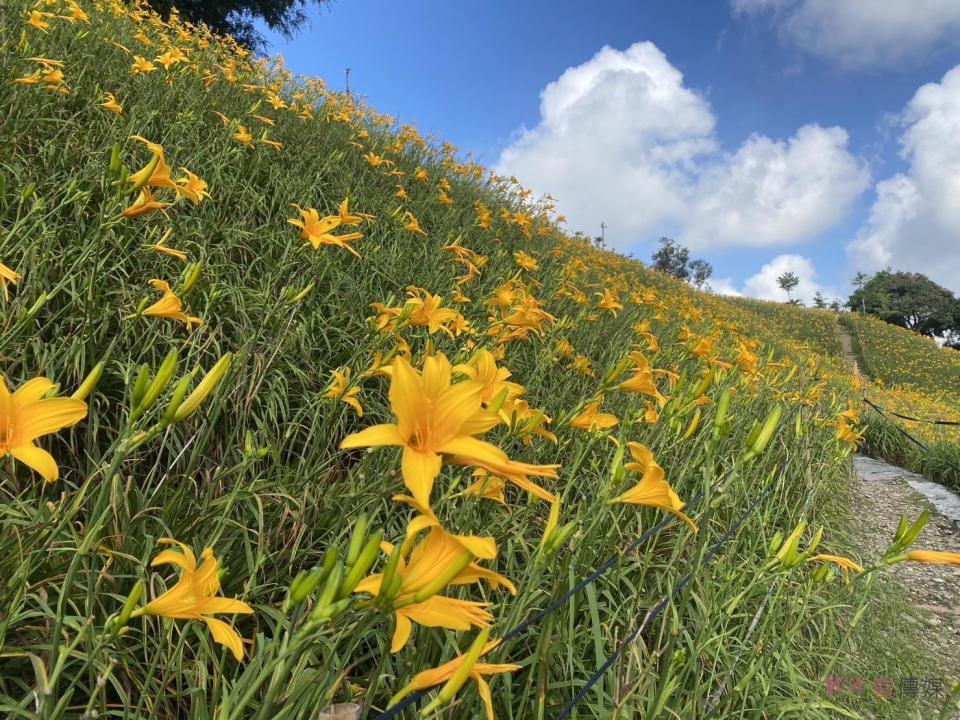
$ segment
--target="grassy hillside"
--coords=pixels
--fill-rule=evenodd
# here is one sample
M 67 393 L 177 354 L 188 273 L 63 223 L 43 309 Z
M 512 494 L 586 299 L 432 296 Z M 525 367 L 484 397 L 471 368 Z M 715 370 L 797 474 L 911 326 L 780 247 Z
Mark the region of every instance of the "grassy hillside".
M 933 339 L 858 313 L 853 313 L 844 316 L 854 339 L 865 370 L 875 382 L 891 386 L 901 386 L 933 398 L 956 404 L 960 400 L 960 352 L 949 348 L 941 348 Z
M 841 351 L 837 329 L 837 315 L 833 311 L 801 307 L 787 304 L 744 298 L 726 298 L 727 302 L 735 308 L 738 316 L 751 334 L 788 347 L 785 349 L 796 350 L 799 344 L 818 354 L 829 358 L 839 356 Z
M 824 676 L 884 670 L 848 652 L 875 573 L 844 584 L 835 559 L 814 556 L 814 524 L 831 520 L 855 434 L 846 431 L 844 383 L 829 388 L 816 355 L 792 355 L 748 332 L 773 320 L 762 311 L 703 294 L 562 234 L 550 205 L 389 118 L 272 63 L 249 58 L 229 41 L 115 2 L 52 1 L 37 7 L 15 2 L 3 16 L 0 57 L 10 80 L 0 84 L 0 318 L 0 481 L 4 494 L 0 544 L 0 705 L 9 717 L 307 718 L 331 702 L 362 701 L 370 718 L 414 688 L 432 689 L 486 650 L 473 675 L 492 684 L 492 708 L 500 718 L 555 717 L 662 596 L 670 600 L 577 707 L 577 717 L 834 717 L 841 699 L 823 697 Z M 401 714 L 438 716 L 482 716 L 487 685 L 435 690 Z M 608 571 L 524 632 L 484 648 L 558 598 L 612 557 Z M 875 712 L 896 716 L 895 703 L 870 701 Z M 637 545 L 639 536 L 665 518 L 675 520 Z M 828 531 L 816 552 L 841 550 Z
M 886 415 L 868 407 L 864 451 L 925 475 L 960 490 L 960 426 L 927 422 L 931 420 L 953 422 L 960 420 L 957 403 L 960 398 L 960 352 L 947 348 L 940 348 L 933 340 L 872 318 L 852 313 L 842 315 L 842 321 L 849 330 L 862 368 L 867 376 L 864 392 L 866 397 L 881 408 Z

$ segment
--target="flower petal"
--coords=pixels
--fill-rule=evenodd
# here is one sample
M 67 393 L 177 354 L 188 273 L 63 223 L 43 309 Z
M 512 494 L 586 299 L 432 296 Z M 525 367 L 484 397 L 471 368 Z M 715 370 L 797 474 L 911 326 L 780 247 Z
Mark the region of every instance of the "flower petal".
M 238 632 L 229 624 L 216 618 L 206 617 L 201 618 L 207 625 L 214 640 L 228 648 L 233 654 L 238 663 L 243 660 L 243 648 L 242 639 Z
M 9 452 L 14 458 L 27 465 L 42 475 L 46 481 L 51 482 L 56 481 L 59 476 L 59 471 L 55 459 L 46 451 L 30 443 L 9 448 Z
M 423 505 L 428 506 L 433 484 L 441 469 L 441 457 L 435 453 L 420 453 L 408 446 L 403 449 L 402 462 L 402 473 L 405 485 L 410 491 L 415 499 Z
M 348 449 L 364 447 L 395 446 L 404 445 L 404 441 L 400 435 L 397 426 L 392 424 L 378 424 L 347 436 L 341 443 L 341 449 Z
M 404 647 L 409 639 L 412 629 L 412 622 L 404 615 L 397 613 L 395 618 L 396 622 L 396 627 L 392 638 L 391 649 L 391 653 L 396 653 Z

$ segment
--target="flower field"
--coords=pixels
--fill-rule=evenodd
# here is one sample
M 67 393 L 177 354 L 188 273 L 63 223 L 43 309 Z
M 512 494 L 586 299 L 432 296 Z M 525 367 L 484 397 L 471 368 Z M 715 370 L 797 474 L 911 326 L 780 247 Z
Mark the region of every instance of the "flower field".
M 839 700 L 821 696 L 824 676 L 865 669 L 850 644 L 882 566 L 896 561 L 957 562 L 957 556 L 912 556 L 908 547 L 922 525 L 904 526 L 879 564 L 863 569 L 825 524 L 862 427 L 849 378 L 798 340 L 831 354 L 835 340 L 796 332 L 769 312 L 702 294 L 564 232 L 551 204 L 463 157 L 458 150 L 271 61 L 254 59 L 231 41 L 118 1 L 46 0 L 8 5 L 2 14 L 0 106 L 0 550 L 0 708 L 6 718 L 314 718 L 331 703 L 358 703 L 364 716 L 554 718 L 663 717 L 837 717 Z
M 888 415 L 871 410 L 865 430 L 866 451 L 904 466 L 956 489 L 960 488 L 960 353 L 950 348 L 940 348 L 933 340 L 880 321 L 853 313 L 844 316 L 865 371 L 870 375 L 865 395 Z M 903 430 L 910 434 L 916 441 L 904 436 Z
M 960 403 L 960 352 L 947 348 L 940 348 L 934 340 L 868 316 L 852 313 L 845 318 L 867 371 L 874 380 L 888 386 L 901 386 L 945 403 Z M 960 416 L 954 409 L 953 415 Z

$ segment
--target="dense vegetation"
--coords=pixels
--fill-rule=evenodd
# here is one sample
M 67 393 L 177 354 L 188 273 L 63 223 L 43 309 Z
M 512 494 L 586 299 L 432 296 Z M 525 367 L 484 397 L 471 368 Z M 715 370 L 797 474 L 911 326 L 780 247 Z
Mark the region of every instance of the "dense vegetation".
M 876 573 L 843 556 L 840 536 L 806 527 L 832 521 L 859 425 L 848 379 L 812 351 L 800 351 L 765 306 L 726 302 L 562 234 L 550 205 L 389 118 L 269 62 L 254 61 L 234 42 L 120 2 L 16 4 L 3 17 L 0 58 L 12 81 L 0 84 L 0 318 L 0 487 L 4 490 L 0 531 L 0 708 L 9 717 L 307 718 L 330 703 L 362 699 L 369 718 L 415 689 L 444 685 L 404 713 L 459 716 L 554 717 L 662 596 L 671 600 L 577 708 L 577 717 L 835 717 L 846 699 L 823 696 L 825 676 L 890 672 L 880 657 L 858 658 L 850 643 L 862 617 L 884 600 L 871 590 Z M 611 569 L 521 635 L 485 646 L 556 599 L 612 556 Z M 902 701 L 869 698 L 871 711 L 894 718 Z M 623 550 L 663 518 L 675 520 L 628 553 Z M 800 337 L 834 353 L 835 333 Z M 902 536 L 886 559 L 910 559 Z M 456 686 L 470 669 L 477 688 Z
M 842 315 L 843 322 L 850 331 L 862 369 L 869 376 L 864 395 L 888 413 L 886 417 L 871 408 L 865 433 L 865 450 L 960 490 L 960 426 L 942 425 L 927 421 L 960 422 L 960 352 L 938 346 L 934 340 L 873 318 L 855 313 Z M 917 442 L 903 434 L 905 429 Z
M 860 272 L 853 280 L 859 286 L 849 298 L 846 304 L 849 309 L 871 315 L 891 324 L 922 334 L 932 336 L 945 336 L 952 340 L 960 339 L 960 301 L 947 289 L 935 283 L 923 274 L 883 270 L 868 278 Z

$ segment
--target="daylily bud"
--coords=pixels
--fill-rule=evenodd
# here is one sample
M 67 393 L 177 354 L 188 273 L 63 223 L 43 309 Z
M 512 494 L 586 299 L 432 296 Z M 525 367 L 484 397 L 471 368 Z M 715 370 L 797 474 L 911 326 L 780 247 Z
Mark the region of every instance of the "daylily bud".
M 908 519 L 905 515 L 901 515 L 899 522 L 898 527 L 893 539 L 894 544 L 898 544 L 902 541 L 903 537 L 908 529 L 910 524 Z
M 771 553 L 775 553 L 780 547 L 783 541 L 782 531 L 777 531 L 774 535 L 768 547 L 768 551 Z
M 508 396 L 508 388 L 504 387 L 493 399 L 488 408 L 492 413 L 499 413 L 503 406 Z
M 391 599 L 395 593 L 399 588 L 402 578 L 395 575 L 401 559 L 401 546 L 398 545 L 393 547 L 382 575 L 380 591 L 378 598 Z M 394 583 L 395 579 L 398 582 Z
M 614 485 L 620 484 L 624 476 L 623 463 L 623 459 L 626 446 L 627 445 L 621 444 L 615 452 L 611 467 L 611 480 Z
M 716 406 L 716 412 L 713 423 L 713 437 L 716 441 L 726 434 L 729 430 L 729 424 L 726 420 L 726 416 L 728 411 L 731 398 L 731 394 L 729 388 L 725 388 L 721 394 Z
M 322 591 L 310 616 L 312 620 L 326 619 L 325 614 L 334 600 L 340 585 L 343 574 L 343 567 L 339 563 L 334 565 L 327 577 L 326 582 Z
M 303 299 L 313 290 L 315 286 L 315 282 L 311 282 L 304 288 L 291 298 L 291 302 L 298 302 Z
M 414 594 L 413 599 L 414 603 L 422 602 L 437 594 L 441 591 L 465 568 L 472 562 L 474 558 L 473 554 L 466 550 L 463 550 L 460 555 L 445 568 L 443 573 L 431 582 L 423 587 Z
M 812 579 L 816 582 L 828 582 L 832 579 L 833 571 L 829 564 L 826 563 L 819 566 L 812 574 Z
M 115 143 L 112 148 L 109 166 L 109 172 L 112 177 L 119 180 L 121 177 L 122 166 L 121 159 L 121 152 L 119 144 Z
M 547 558 L 554 556 L 562 547 L 567 541 L 578 526 L 575 521 L 571 521 L 555 530 L 551 535 L 544 553 Z
M 165 426 L 170 424 L 175 421 L 176 414 L 181 405 L 188 390 L 191 379 L 191 375 L 186 375 L 180 379 L 175 388 L 168 406 L 160 423 Z
M 200 277 L 202 268 L 202 264 L 199 260 L 188 264 L 181 275 L 183 282 L 182 289 L 182 293 L 185 294 L 190 291 Z
M 288 597 L 287 608 L 296 606 L 304 601 L 326 577 L 328 572 L 325 568 L 318 566 L 310 570 L 299 573 L 290 586 Z
M 931 514 L 929 510 L 924 510 L 917 519 L 904 534 L 902 540 L 902 546 L 906 548 L 912 545 L 929 520 Z
M 697 407 L 692 420 L 688 428 L 681 438 L 681 440 L 685 440 L 689 438 L 695 431 L 699 423 L 701 415 L 701 408 Z
M 160 162 L 161 157 L 158 153 L 153 153 L 150 160 L 146 166 L 130 178 L 136 178 L 131 186 L 127 190 L 128 194 L 132 194 L 137 192 L 146 186 Z
M 361 514 L 354 524 L 354 528 L 348 548 L 345 562 L 348 567 L 354 564 L 363 546 L 369 519 L 366 514 Z
M 712 383 L 715 377 L 715 370 L 711 367 L 704 375 L 701 381 L 691 393 L 691 397 L 697 398 L 705 393 Z
M 552 503 L 542 538 L 540 544 L 540 550 L 545 550 L 549 543 L 551 535 L 557 526 L 559 518 L 560 503 L 559 499 Z
M 168 385 L 176 368 L 178 356 L 176 350 L 171 350 L 165 358 L 152 381 L 145 390 L 140 401 L 134 408 L 131 414 L 131 420 L 135 420 L 152 407 L 159 396 Z
M 174 421 L 178 422 L 185 419 L 195 412 L 220 381 L 229 368 L 232 358 L 232 353 L 226 353 L 205 376 L 198 385 L 177 410 L 174 416 Z
M 133 388 L 131 396 L 131 405 L 134 409 L 139 406 L 145 394 L 150 381 L 150 371 L 148 366 L 144 364 L 140 366 Z
M 781 405 L 777 403 L 769 413 L 761 429 L 753 443 L 750 445 L 744 459 L 748 460 L 762 453 L 772 438 L 779 422 L 783 409 Z
M 379 547 L 382 537 L 382 530 L 377 530 L 367 541 L 356 560 L 343 580 L 337 594 L 338 599 L 349 595 L 374 563 L 379 552 Z
M 613 366 L 607 372 L 602 381 L 603 387 L 609 387 L 614 383 L 633 362 L 633 360 L 628 352 L 628 354 L 624 356 Z
M 24 320 L 29 319 L 35 316 L 46 303 L 49 298 L 48 294 L 46 292 L 42 292 L 38 298 L 30 308 L 23 312 L 20 319 Z
M 128 597 L 116 621 L 117 628 L 121 628 L 127 625 L 132 613 L 145 591 L 145 580 L 139 579 L 135 584 Z
M 94 367 L 71 397 L 78 400 L 84 400 L 95 388 L 102 374 L 105 365 L 104 361 L 100 361 Z

